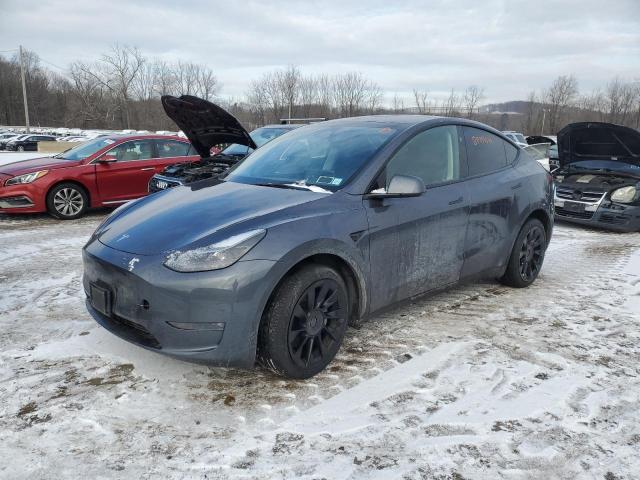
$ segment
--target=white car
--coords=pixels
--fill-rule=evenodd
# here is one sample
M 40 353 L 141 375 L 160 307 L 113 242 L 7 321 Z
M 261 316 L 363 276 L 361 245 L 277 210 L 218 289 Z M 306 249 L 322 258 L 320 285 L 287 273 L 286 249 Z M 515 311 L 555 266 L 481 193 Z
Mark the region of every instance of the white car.
M 524 147 L 528 145 L 524 136 L 522 133 L 513 131 L 503 131 L 502 133 L 517 144 L 522 147 Z

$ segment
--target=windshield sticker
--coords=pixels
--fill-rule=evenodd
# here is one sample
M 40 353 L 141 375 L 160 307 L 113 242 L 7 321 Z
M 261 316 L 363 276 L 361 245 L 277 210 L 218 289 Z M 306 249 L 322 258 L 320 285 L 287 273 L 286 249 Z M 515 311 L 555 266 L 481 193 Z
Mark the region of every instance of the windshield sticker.
M 109 139 L 105 139 L 104 142 L 105 143 L 108 145 L 115 143 L 115 140 Z
M 325 176 L 320 176 L 315 183 L 322 184 L 333 184 L 335 177 Z

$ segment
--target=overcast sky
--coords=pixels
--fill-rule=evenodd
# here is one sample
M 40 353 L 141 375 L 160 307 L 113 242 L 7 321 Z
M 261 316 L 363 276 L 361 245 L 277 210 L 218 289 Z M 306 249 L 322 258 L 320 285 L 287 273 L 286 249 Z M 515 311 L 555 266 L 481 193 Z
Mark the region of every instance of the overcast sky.
M 486 101 L 524 99 L 531 90 L 544 88 L 559 74 L 575 74 L 582 92 L 588 92 L 618 75 L 628 80 L 640 80 L 640 0 L 602 0 L 530 1 L 504 0 L 408 1 L 392 0 L 268 1 L 132 0 L 85 1 L 53 0 L 0 0 L 0 51 L 13 49 L 21 44 L 39 54 L 44 60 L 65 68 L 74 59 L 93 61 L 114 42 L 138 46 L 145 55 L 171 60 L 180 59 L 210 64 L 223 84 L 222 96 L 242 97 L 250 80 L 269 70 L 296 63 L 305 73 L 360 71 L 379 84 L 391 98 L 394 93 L 409 96 L 414 87 L 442 95 L 451 88 L 462 89 L 473 83 L 485 88 Z

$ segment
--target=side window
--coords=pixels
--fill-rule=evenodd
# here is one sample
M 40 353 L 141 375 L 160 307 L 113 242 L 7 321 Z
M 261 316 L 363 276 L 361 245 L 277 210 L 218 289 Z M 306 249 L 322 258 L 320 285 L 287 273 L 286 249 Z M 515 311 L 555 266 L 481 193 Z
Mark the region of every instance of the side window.
M 186 142 L 182 142 L 174 140 L 156 140 L 156 144 L 158 151 L 158 157 L 161 158 L 176 157 L 187 156 L 190 149 L 190 144 Z
M 463 127 L 468 161 L 469 176 L 489 173 L 504 168 L 507 164 L 507 157 L 504 146 L 505 142 L 497 136 L 484 130 L 471 127 Z
M 513 163 L 516 159 L 519 151 L 518 148 L 507 142 L 503 142 L 504 147 L 506 156 L 506 161 L 509 165 Z
M 426 186 L 461 179 L 460 144 L 457 126 L 440 126 L 419 133 L 408 141 L 396 152 L 387 165 L 384 173 L 385 177 L 384 181 L 379 181 L 379 186 L 387 188 L 394 175 L 409 175 L 421 178 Z
M 153 152 L 152 144 L 150 140 L 133 140 L 118 145 L 105 154 L 111 155 L 116 157 L 117 161 L 129 161 L 144 160 L 152 158 Z
M 198 154 L 194 147 L 190 144 L 189 143 L 189 148 L 187 154 L 187 156 L 194 156 L 198 155 Z

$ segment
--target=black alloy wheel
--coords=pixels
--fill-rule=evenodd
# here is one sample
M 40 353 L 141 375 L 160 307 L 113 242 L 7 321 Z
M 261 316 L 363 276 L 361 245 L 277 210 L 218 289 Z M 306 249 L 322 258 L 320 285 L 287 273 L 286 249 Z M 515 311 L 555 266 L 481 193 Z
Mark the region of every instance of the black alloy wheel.
M 331 279 L 323 279 L 310 286 L 299 299 L 294 308 L 290 320 L 288 336 L 288 346 L 291 357 L 298 366 L 307 367 L 311 364 L 324 361 L 329 353 L 333 351 L 342 325 L 346 320 L 345 315 L 346 311 L 345 306 L 341 305 L 338 283 Z
M 521 278 L 526 282 L 532 282 L 540 271 L 544 255 L 545 241 L 545 237 L 543 229 L 539 226 L 535 226 L 528 231 L 521 245 L 519 260 L 519 270 Z
M 309 378 L 323 370 L 337 354 L 347 329 L 350 312 L 349 294 L 345 282 L 339 272 L 330 266 L 318 264 L 309 264 L 295 270 L 286 277 L 274 293 L 264 314 L 259 328 L 257 357 L 259 362 L 276 373 L 291 378 L 304 379 Z
M 504 275 L 499 280 L 506 285 L 518 288 L 523 288 L 532 284 L 536 279 L 539 274 L 542 267 L 547 246 L 546 230 L 540 220 L 533 218 L 527 221 L 520 231 L 512 249 Z

